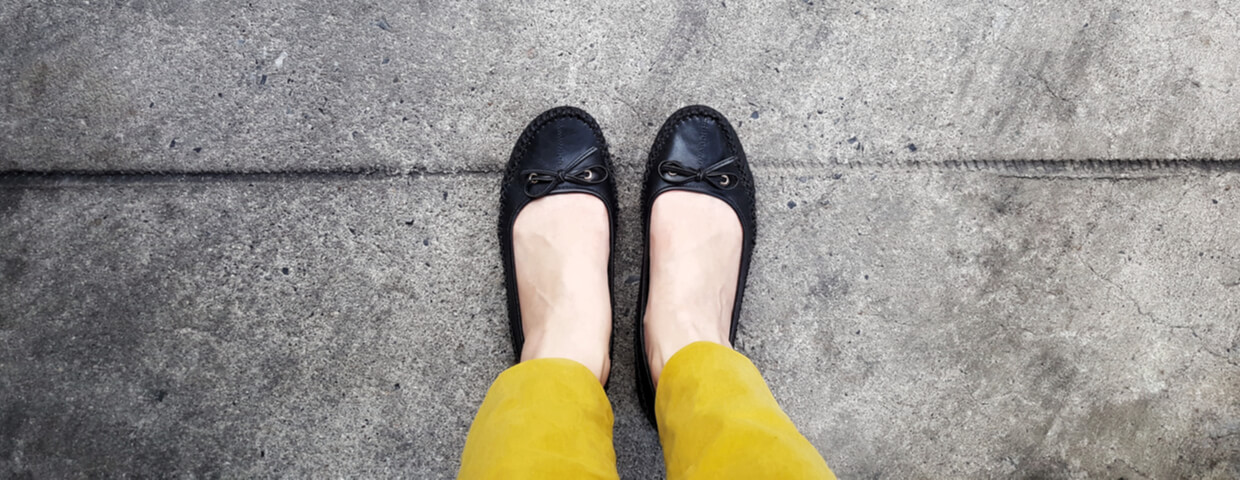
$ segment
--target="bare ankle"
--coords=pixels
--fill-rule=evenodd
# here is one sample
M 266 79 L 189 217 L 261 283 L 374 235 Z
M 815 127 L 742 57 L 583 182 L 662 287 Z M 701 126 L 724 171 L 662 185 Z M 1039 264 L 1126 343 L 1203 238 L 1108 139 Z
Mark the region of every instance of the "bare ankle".
M 721 329 L 718 322 L 713 320 L 701 321 L 685 321 L 683 315 L 680 320 L 673 319 L 674 315 L 654 315 L 648 316 L 645 330 L 646 334 L 647 358 L 649 362 L 652 378 L 656 384 L 666 363 L 677 353 L 685 347 L 698 342 L 709 342 L 731 347 L 728 329 Z
M 539 338 L 527 338 L 522 353 L 521 362 L 538 359 L 553 358 L 572 360 L 585 366 L 600 382 L 605 384 L 610 372 L 610 359 L 605 346 L 601 348 L 588 346 L 584 343 L 562 338 L 555 339 Z

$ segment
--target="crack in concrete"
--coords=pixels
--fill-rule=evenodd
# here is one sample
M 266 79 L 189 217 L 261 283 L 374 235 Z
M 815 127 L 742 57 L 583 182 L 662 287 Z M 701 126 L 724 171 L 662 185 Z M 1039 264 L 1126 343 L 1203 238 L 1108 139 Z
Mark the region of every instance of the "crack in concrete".
M 1235 358 L 1229 355 L 1225 355 L 1215 351 L 1209 348 L 1204 345 L 1199 348 L 1199 352 L 1204 352 L 1209 355 L 1224 361 L 1229 364 L 1233 366 L 1240 367 L 1240 359 Z
M 1087 261 L 1078 254 L 1074 254 L 1080 262 L 1084 265 L 1100 280 L 1114 288 L 1118 291 L 1121 298 L 1129 301 L 1135 308 L 1138 314 L 1148 319 L 1154 324 L 1173 329 L 1189 329 L 1195 336 L 1197 325 L 1180 325 L 1167 323 L 1162 320 L 1152 312 L 1145 311 L 1140 302 L 1126 289 L 1107 277 L 1102 275 Z
M 1172 324 L 1164 321 L 1152 312 L 1147 312 L 1133 295 L 1120 285 L 1098 272 L 1094 266 L 1078 254 L 1074 254 L 1080 263 L 1086 266 L 1095 277 L 1117 290 L 1119 296 L 1129 301 L 1134 307 L 1138 314 L 1150 320 L 1153 324 L 1168 328 L 1172 330 L 1183 329 L 1189 330 L 1194 338 L 1201 339 L 1197 331 L 1202 325 Z M 1204 344 L 1199 344 L 1196 353 L 1204 352 L 1209 355 L 1217 358 L 1233 366 L 1240 366 L 1240 360 L 1229 355 L 1225 355 L 1215 351 Z
M 1050 82 L 1041 74 L 1036 74 L 1032 77 L 1039 81 L 1044 88 L 1051 96 L 1060 101 L 1065 103 L 1072 104 L 1073 101 L 1060 94 L 1053 89 Z

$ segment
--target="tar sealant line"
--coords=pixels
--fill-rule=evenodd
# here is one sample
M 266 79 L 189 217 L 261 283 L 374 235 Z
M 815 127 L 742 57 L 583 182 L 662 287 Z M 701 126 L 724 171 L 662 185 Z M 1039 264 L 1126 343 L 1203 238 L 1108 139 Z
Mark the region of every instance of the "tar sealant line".
M 1204 174 L 1224 172 L 1240 172 L 1240 159 L 1099 159 L 1065 160 L 1012 159 L 996 160 L 918 160 L 862 161 L 762 159 L 751 155 L 751 165 L 756 173 L 790 171 L 805 174 L 827 174 L 850 170 L 900 172 L 936 171 L 953 172 L 972 172 L 1033 177 L 1100 178 L 1132 176 Z M 329 182 L 378 180 L 432 176 L 494 176 L 503 174 L 503 165 L 458 170 L 446 169 L 374 167 L 353 167 L 310 169 L 286 169 L 229 171 L 217 170 L 189 171 L 163 170 L 0 170 L 0 187 L 63 186 L 78 184 L 159 184 L 259 182 Z M 627 175 L 642 170 L 645 166 L 622 163 L 616 167 Z

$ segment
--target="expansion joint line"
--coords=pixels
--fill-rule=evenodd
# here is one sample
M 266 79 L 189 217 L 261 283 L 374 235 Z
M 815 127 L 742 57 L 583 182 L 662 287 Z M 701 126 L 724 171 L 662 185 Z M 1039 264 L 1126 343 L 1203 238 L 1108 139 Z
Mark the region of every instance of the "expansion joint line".
M 998 160 L 870 160 L 861 161 L 764 159 L 757 157 L 750 160 L 756 174 L 793 170 L 803 173 L 817 171 L 827 174 L 848 171 L 905 172 L 926 171 L 991 173 L 1005 175 L 1037 177 L 1102 178 L 1133 176 L 1187 175 L 1226 172 L 1240 172 L 1240 159 L 1091 159 L 1069 160 L 1010 159 Z M 304 169 L 212 170 L 165 170 L 143 169 L 79 170 L 44 170 L 22 169 L 0 170 L 0 187 L 53 186 L 80 184 L 141 184 L 255 182 L 377 180 L 406 177 L 439 176 L 489 176 L 502 174 L 503 166 L 462 169 L 402 168 L 377 166 Z M 617 169 L 628 170 L 639 168 L 621 163 Z

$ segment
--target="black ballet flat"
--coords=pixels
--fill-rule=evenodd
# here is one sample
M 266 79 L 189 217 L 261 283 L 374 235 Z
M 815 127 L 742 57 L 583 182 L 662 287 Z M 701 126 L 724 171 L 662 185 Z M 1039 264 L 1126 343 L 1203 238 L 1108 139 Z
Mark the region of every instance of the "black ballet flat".
M 644 340 L 644 316 L 649 293 L 650 251 L 649 237 L 652 208 L 655 200 L 662 193 L 675 190 L 697 192 L 723 200 L 737 213 L 743 230 L 743 242 L 738 281 L 728 341 L 734 343 L 748 271 L 755 242 L 756 218 L 755 187 L 744 150 L 734 129 L 722 114 L 706 106 L 688 106 L 677 111 L 663 124 L 650 151 L 646 168 L 643 192 L 643 266 L 636 327 L 636 372 L 640 401 L 649 421 L 657 427 L 654 405 L 655 389 L 649 369 Z
M 512 234 L 514 224 L 521 210 L 532 201 L 546 196 L 569 193 L 585 193 L 599 198 L 606 207 L 610 223 L 610 252 L 614 252 L 618 205 L 611 158 L 605 139 L 595 119 L 581 109 L 570 107 L 557 107 L 540 114 L 524 129 L 511 154 L 501 188 L 499 227 L 499 241 L 503 263 L 507 296 L 507 307 L 516 362 L 520 361 L 524 340 L 515 269 Z M 612 289 L 613 255 L 609 252 L 608 273 L 609 296 Z

